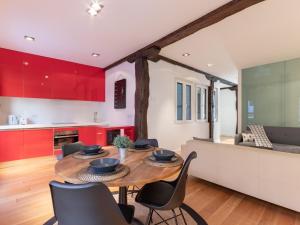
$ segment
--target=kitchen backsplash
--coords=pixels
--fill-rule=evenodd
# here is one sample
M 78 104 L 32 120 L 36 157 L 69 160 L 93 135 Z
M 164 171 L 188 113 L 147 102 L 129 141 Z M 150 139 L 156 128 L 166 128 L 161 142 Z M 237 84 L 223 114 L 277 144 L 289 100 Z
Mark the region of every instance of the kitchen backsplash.
M 39 99 L 29 98 L 4 97 L 0 97 L 0 124 L 7 124 L 8 120 L 8 115 L 13 114 L 19 117 L 24 117 L 28 119 L 29 123 L 50 123 L 57 122 L 55 123 L 64 122 L 94 122 L 94 113 L 97 112 L 97 122 L 101 122 L 101 109 L 103 103 L 82 101 L 64 100 Z

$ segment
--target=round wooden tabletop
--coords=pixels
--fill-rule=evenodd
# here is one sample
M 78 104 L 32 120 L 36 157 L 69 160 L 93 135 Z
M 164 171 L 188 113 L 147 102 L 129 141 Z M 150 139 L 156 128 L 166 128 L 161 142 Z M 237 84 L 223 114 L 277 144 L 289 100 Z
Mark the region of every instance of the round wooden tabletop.
M 112 187 L 120 187 L 138 185 L 142 185 L 153 182 L 168 178 L 178 173 L 181 168 L 181 166 L 170 167 L 166 168 L 152 166 L 147 164 L 143 161 L 145 157 L 149 156 L 153 152 L 130 152 L 128 151 L 125 159 L 122 163 L 130 168 L 130 173 L 126 176 L 122 178 L 107 182 L 105 182 L 106 185 Z M 71 183 L 78 184 L 83 182 L 77 178 L 77 175 L 80 170 L 89 166 L 90 161 L 95 159 L 80 159 L 74 158 L 71 154 L 56 163 L 55 168 L 55 173 L 66 181 Z M 110 158 L 119 158 L 118 150 L 113 147 L 107 147 L 104 149 L 109 151 L 109 155 L 104 156 Z

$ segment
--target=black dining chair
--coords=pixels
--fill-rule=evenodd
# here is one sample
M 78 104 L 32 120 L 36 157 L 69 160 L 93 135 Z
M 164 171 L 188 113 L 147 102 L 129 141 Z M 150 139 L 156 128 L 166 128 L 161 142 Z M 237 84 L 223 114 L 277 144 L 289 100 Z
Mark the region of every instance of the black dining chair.
M 159 147 L 158 140 L 156 139 L 137 139 L 135 143 L 140 143 L 147 144 L 153 147 Z
M 77 152 L 81 150 L 82 149 L 83 143 L 81 142 L 75 142 L 77 143 L 72 143 L 63 145 L 62 148 L 62 157 L 65 157 L 69 155 Z
M 181 215 L 185 224 L 187 224 L 184 216 L 180 207 L 183 203 L 185 197 L 187 177 L 188 177 L 188 171 L 191 161 L 197 157 L 196 151 L 195 153 L 194 151 L 189 154 L 180 172 L 179 176 L 175 180 L 170 182 L 166 181 L 160 181 L 152 183 L 147 184 L 141 188 L 136 197 L 136 201 L 144 206 L 149 208 L 149 212 L 146 224 L 148 225 L 151 223 L 153 212 L 155 212 L 162 220 L 162 222 L 165 222 L 169 219 L 165 220 L 156 210 L 172 210 L 176 224 L 178 224 L 177 217 Z M 180 214 L 176 215 L 175 209 L 179 207 Z
M 47 221 L 44 225 L 53 225 L 57 223 L 59 225 L 114 225 L 129 225 L 133 221 L 134 211 L 134 207 L 129 205 L 118 205 L 109 190 L 104 184 L 100 183 L 76 184 L 66 184 L 55 181 L 50 182 L 50 187 L 54 212 L 54 217 Z

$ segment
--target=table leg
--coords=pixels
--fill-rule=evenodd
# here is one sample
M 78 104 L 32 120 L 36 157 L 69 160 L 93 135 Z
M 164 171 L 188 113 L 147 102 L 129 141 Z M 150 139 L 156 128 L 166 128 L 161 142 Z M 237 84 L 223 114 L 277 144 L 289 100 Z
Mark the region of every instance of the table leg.
M 121 186 L 123 187 L 119 187 L 119 204 L 122 204 L 127 205 L 127 192 L 128 190 L 126 186 Z

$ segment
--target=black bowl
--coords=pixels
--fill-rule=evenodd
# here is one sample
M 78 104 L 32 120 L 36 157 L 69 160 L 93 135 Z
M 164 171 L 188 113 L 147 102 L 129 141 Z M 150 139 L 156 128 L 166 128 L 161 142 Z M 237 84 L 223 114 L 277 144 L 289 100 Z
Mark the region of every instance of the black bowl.
M 105 173 L 114 172 L 116 168 L 120 163 L 121 162 L 117 159 L 111 158 L 103 158 L 95 160 L 94 160 L 90 162 L 90 167 L 94 173 Z
M 175 152 L 168 150 L 162 149 L 160 150 L 155 151 L 152 153 L 154 157 L 157 161 L 171 161 L 171 159 L 175 156 Z
M 148 148 L 148 144 L 145 140 L 141 139 L 142 140 L 137 140 L 134 144 L 134 148 L 139 149 L 144 149 Z
M 99 145 L 89 145 L 87 146 L 82 146 L 81 149 L 85 154 L 94 154 L 98 153 L 101 149 L 101 146 Z

